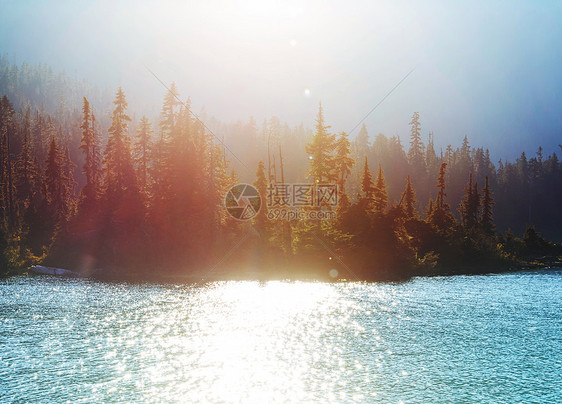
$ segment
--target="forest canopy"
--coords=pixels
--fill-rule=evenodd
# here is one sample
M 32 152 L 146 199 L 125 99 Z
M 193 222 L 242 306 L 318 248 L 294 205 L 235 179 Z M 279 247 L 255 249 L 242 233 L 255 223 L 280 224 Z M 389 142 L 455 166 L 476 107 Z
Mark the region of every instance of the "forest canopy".
M 42 66 L 14 66 L 2 61 L 1 67 L 0 136 L 1 272 L 6 273 L 39 263 L 68 268 L 87 274 L 102 268 L 107 275 L 185 273 L 215 266 L 257 268 L 278 276 L 291 276 L 291 271 L 307 270 L 326 275 L 325 268 L 337 268 L 338 277 L 364 279 L 394 278 L 417 273 L 461 272 L 469 268 L 509 267 L 541 257 L 560 254 L 560 246 L 546 240 L 561 241 L 562 167 L 556 152 L 546 154 L 540 146 L 534 155 L 523 153 L 514 161 L 491 162 L 489 149 L 472 146 L 466 135 L 460 146 L 436 150 L 434 134 L 422 132 L 423 115 L 411 113 L 409 144 L 404 146 L 398 136 L 370 135 L 364 124 L 353 138 L 344 132 L 333 134 L 320 104 L 313 128 L 291 127 L 272 116 L 259 125 L 252 117 L 247 123 L 222 124 L 214 119 L 207 123 L 192 112 L 189 98 L 181 96 L 173 83 L 164 97 L 159 117 L 137 116 L 129 110 L 125 89 L 116 90 L 109 113 L 99 107 L 101 98 L 76 97 L 78 93 L 93 93 L 82 83 L 74 83 Z M 337 184 L 338 206 L 303 207 L 299 210 L 332 210 L 331 220 L 312 220 L 309 215 L 289 220 L 269 215 L 265 197 L 274 184 Z M 261 194 L 262 208 L 251 221 L 240 222 L 229 215 L 223 203 L 228 190 L 240 182 L 252 184 Z

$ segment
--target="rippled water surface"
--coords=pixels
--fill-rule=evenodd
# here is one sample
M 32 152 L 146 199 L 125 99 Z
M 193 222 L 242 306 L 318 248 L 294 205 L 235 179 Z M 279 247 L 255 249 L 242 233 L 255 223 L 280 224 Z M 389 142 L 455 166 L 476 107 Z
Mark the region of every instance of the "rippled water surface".
M 420 278 L 401 284 L 270 282 L 219 282 L 196 285 L 117 284 L 47 277 L 19 277 L 0 280 L 0 402 L 118 402 L 424 402 L 562 402 L 562 271 L 497 275 Z

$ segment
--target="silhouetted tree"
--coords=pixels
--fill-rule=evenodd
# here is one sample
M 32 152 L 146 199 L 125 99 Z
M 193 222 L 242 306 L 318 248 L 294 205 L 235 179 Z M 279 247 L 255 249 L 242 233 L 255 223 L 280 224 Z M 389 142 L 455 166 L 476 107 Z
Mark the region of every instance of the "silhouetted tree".
M 372 204 L 374 201 L 374 195 L 375 189 L 371 173 L 368 164 L 367 157 L 365 158 L 363 173 L 361 184 L 362 184 L 361 189 L 363 193 L 364 197 L 368 202 L 368 204 L 372 206 Z
M 13 129 L 13 118 L 15 111 L 12 104 L 5 94 L 0 100 L 0 181 L 2 218 L 6 226 L 11 227 L 15 219 L 14 200 L 14 184 L 12 180 L 13 170 L 10 155 L 10 133 Z
M 473 183 L 473 177 L 472 173 L 470 173 L 468 182 L 465 191 L 465 196 L 459 207 L 459 211 L 461 215 L 461 222 L 466 229 L 473 229 L 479 221 L 480 195 L 477 187 L 477 183 Z
M 408 158 L 410 163 L 414 169 L 420 172 L 424 166 L 424 146 L 421 137 L 421 126 L 419 122 L 419 112 L 414 112 L 411 122 L 409 123 L 411 126 L 410 147 L 408 153 Z
M 146 192 L 148 181 L 148 173 L 150 168 L 152 140 L 151 141 L 153 130 L 152 132 L 151 124 L 146 116 L 142 116 L 137 133 L 133 149 L 133 158 L 137 168 L 139 187 Z
M 128 127 L 127 122 L 131 120 L 126 111 L 128 105 L 125 96 L 120 86 L 117 92 L 114 103 L 115 107 L 112 117 L 112 123 L 109 129 L 109 135 L 104 157 L 105 181 L 105 187 L 106 197 L 111 200 L 119 197 L 122 192 L 131 191 L 137 191 L 137 186 L 135 172 L 133 166 L 131 152 L 130 138 L 127 133 Z
M 335 149 L 336 153 L 334 159 L 334 164 L 338 179 L 339 192 L 343 193 L 344 191 L 345 182 L 347 178 L 351 172 L 351 169 L 355 163 L 354 159 L 350 157 L 351 151 L 351 145 L 349 141 L 345 132 L 342 132 L 337 139 L 335 145 Z
M 267 241 L 269 231 L 270 227 L 270 222 L 268 218 L 267 195 L 267 190 L 268 184 L 266 176 L 265 167 L 264 163 L 260 159 L 256 173 L 256 179 L 253 184 L 259 192 L 261 199 L 261 205 L 260 209 L 258 213 L 254 219 L 255 229 L 259 232 L 260 236 L 263 240 Z
M 404 209 L 407 217 L 411 218 L 416 217 L 415 206 L 416 201 L 415 198 L 415 192 L 413 188 L 411 183 L 410 176 L 408 176 L 406 186 L 402 198 L 404 202 Z M 430 203 L 432 203 L 431 201 L 430 199 Z
M 86 177 L 86 183 L 82 190 L 83 202 L 88 205 L 96 202 L 100 192 L 101 162 L 100 150 L 96 136 L 94 124 L 94 117 L 91 111 L 89 102 L 84 96 L 83 100 L 82 117 L 82 123 L 80 127 L 82 131 L 81 143 L 79 147 L 82 151 L 85 159 L 82 171 Z
M 446 192 L 445 191 L 446 187 L 445 178 L 447 163 L 442 163 L 440 169 L 437 185 L 439 191 L 429 219 L 430 223 L 442 230 L 450 229 L 454 222 L 454 218 L 450 212 L 450 207 L 445 201 Z
M 369 137 L 367 129 L 364 123 L 363 123 L 361 128 L 356 137 L 354 141 L 355 155 L 356 153 L 357 158 L 362 158 L 366 156 L 369 150 L 370 146 Z
M 494 226 L 492 210 L 492 206 L 494 202 L 489 184 L 488 175 L 485 178 L 485 186 L 483 190 L 482 207 L 482 212 L 480 220 L 480 224 L 483 230 L 486 235 L 494 235 Z
M 329 182 L 336 179 L 336 177 L 333 153 L 335 145 L 335 137 L 327 131 L 330 127 L 325 124 L 323 114 L 322 105 L 320 104 L 316 122 L 316 129 L 311 142 L 306 145 L 306 151 L 310 158 L 309 174 L 315 183 L 320 183 Z
M 29 107 L 25 113 L 24 121 L 22 130 L 23 132 L 22 147 L 16 163 L 16 188 L 18 192 L 18 199 L 23 202 L 28 201 L 36 190 L 35 188 L 38 174 L 36 165 L 33 156 L 32 146 L 30 140 L 30 129 L 31 127 Z
M 388 203 L 388 198 L 386 190 L 386 186 L 384 178 L 383 171 L 381 165 L 379 165 L 378 175 L 376 179 L 375 186 L 373 194 L 374 198 L 374 211 L 380 214 L 384 213 Z

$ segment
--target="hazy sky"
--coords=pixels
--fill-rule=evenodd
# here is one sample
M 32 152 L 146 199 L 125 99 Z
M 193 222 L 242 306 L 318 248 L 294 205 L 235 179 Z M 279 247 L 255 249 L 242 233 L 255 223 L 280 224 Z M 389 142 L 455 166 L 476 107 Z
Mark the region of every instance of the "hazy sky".
M 559 151 L 557 145 L 562 142 L 562 2 L 512 1 L 287 1 L 255 0 L 239 1 L 128 2 L 108 1 L 0 1 L 0 52 L 15 56 L 16 62 L 45 63 L 104 87 L 123 86 L 131 104 L 141 109 L 159 108 L 164 90 L 144 66 L 150 67 L 166 84 L 175 80 L 183 97 L 190 96 L 196 111 L 205 106 L 208 113 L 223 121 L 246 120 L 252 115 L 261 123 L 264 117 L 276 116 L 292 125 L 312 126 L 319 102 L 323 103 L 326 119 L 334 131 L 350 130 L 414 67 L 414 72 L 365 122 L 372 136 L 380 132 L 390 136 L 397 134 L 407 143 L 410 117 L 415 110 L 420 113 L 423 133 L 434 131 L 437 146 L 458 145 L 466 133 L 474 146 L 490 147 L 494 158 L 512 158 L 523 149 L 533 153 L 540 144 L 548 151 Z

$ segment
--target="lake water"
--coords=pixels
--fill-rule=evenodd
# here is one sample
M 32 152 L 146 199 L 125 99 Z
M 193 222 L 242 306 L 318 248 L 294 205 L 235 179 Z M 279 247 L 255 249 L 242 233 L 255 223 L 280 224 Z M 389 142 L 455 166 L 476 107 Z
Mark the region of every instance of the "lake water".
M 562 271 L 493 275 L 420 278 L 404 283 L 215 282 L 197 285 L 102 283 L 96 281 L 47 277 L 18 277 L 0 280 L 0 402 L 322 402 L 423 402 L 562 402 Z

